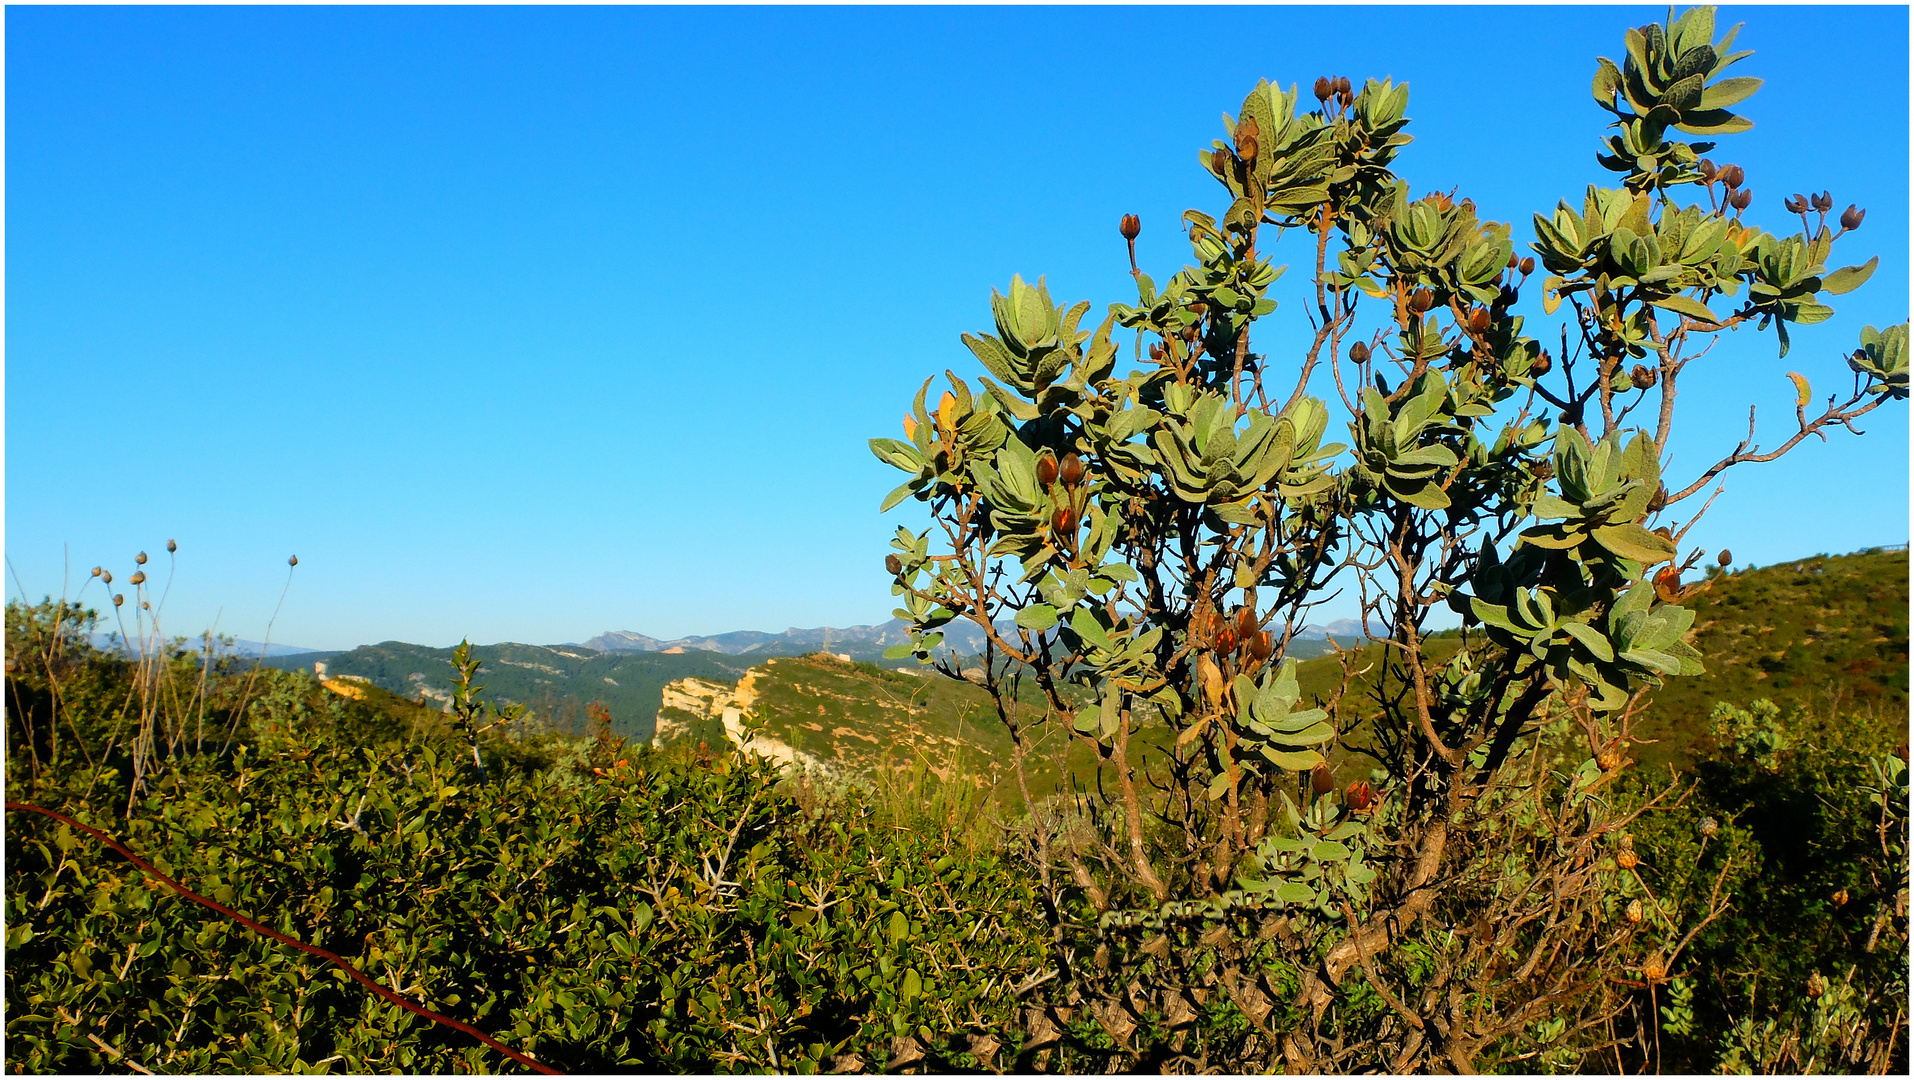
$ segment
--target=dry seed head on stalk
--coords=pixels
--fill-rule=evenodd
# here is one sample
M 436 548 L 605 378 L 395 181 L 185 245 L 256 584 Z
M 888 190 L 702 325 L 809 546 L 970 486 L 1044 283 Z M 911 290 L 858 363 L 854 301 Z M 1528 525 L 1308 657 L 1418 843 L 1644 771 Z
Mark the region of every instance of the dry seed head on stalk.
M 91 577 L 100 577 L 104 570 L 99 566 L 95 566 L 91 571 Z
M 1825 991 L 1826 987 L 1823 979 L 1819 972 L 1810 972 L 1806 986 L 1807 993 L 1812 997 L 1820 997 Z
M 1717 834 L 1719 827 L 1717 820 L 1710 815 L 1702 818 L 1699 824 L 1699 833 L 1704 838 L 1711 838 Z
M 296 555 L 289 556 L 288 565 L 295 568 L 298 564 L 298 559 Z
M 137 564 L 144 565 L 148 560 L 147 552 L 141 551 L 137 553 L 135 560 Z
M 1651 955 L 1643 962 L 1641 971 L 1647 982 L 1658 983 L 1664 980 L 1667 974 L 1666 961 L 1659 952 Z
M 1632 899 L 1625 910 L 1625 917 L 1629 923 L 1639 924 L 1644 918 L 1643 905 L 1639 899 Z
M 129 578 L 129 583 L 137 587 L 145 582 L 146 576 L 142 570 L 136 570 L 133 575 Z
M 104 583 L 110 585 L 113 580 L 113 576 L 109 570 L 103 570 L 100 572 L 103 582 Z
M 1850 895 L 1847 888 L 1843 887 L 1836 890 L 1831 896 L 1831 902 L 1837 907 L 1845 905 L 1850 900 Z
M 124 603 L 124 594 L 115 594 L 112 601 L 115 607 L 121 607 Z
M 1616 863 L 1622 870 L 1631 870 L 1639 865 L 1639 857 L 1632 849 L 1623 849 L 1616 854 Z
M 169 553 L 176 553 L 178 549 L 178 546 L 175 539 L 169 539 L 167 542 L 167 549 Z

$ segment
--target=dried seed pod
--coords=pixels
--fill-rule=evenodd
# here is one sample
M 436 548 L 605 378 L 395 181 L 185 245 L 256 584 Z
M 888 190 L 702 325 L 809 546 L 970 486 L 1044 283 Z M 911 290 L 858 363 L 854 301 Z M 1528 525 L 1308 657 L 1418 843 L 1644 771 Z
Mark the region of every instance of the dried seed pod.
M 296 555 L 291 555 L 288 560 L 288 565 L 295 568 L 298 564 L 298 559 Z
M 1332 771 L 1325 762 L 1319 762 L 1312 768 L 1311 779 L 1311 785 L 1312 795 L 1317 798 L 1325 796 L 1333 789 L 1334 779 Z
M 1212 159 L 1212 169 L 1219 174 L 1228 174 L 1231 162 L 1231 156 L 1226 150 L 1218 149 L 1213 152 Z
M 1730 164 L 1720 169 L 1717 176 L 1729 188 L 1739 188 L 1745 180 L 1745 174 L 1742 168 L 1736 164 Z
M 1359 364 L 1367 362 L 1370 356 L 1370 350 L 1366 343 L 1359 341 L 1351 345 L 1348 355 L 1351 362 Z
M 1260 627 L 1260 622 L 1253 607 L 1245 606 L 1240 611 L 1237 618 L 1237 632 L 1239 639 L 1246 642 L 1257 633 Z
M 1316 99 L 1320 102 L 1325 102 L 1337 90 L 1335 85 L 1327 76 L 1317 78 L 1313 88 Z
M 1134 214 L 1124 214 L 1120 222 L 1120 232 L 1126 241 L 1134 241 L 1140 234 L 1140 218 Z
M 1641 922 L 1644 916 L 1643 907 L 1639 899 L 1632 899 L 1625 910 L 1625 917 L 1628 922 L 1637 924 Z
M 1717 175 L 1718 170 L 1716 165 L 1710 159 L 1702 158 L 1697 163 L 1697 169 L 1704 182 L 1712 183 Z
M 887 571 L 893 575 L 897 575 L 901 574 L 903 567 L 901 559 L 896 554 L 891 554 L 886 556 L 884 564 Z
M 135 558 L 136 564 L 143 565 L 148 561 L 148 556 L 146 552 L 142 551 L 137 553 Z
M 100 572 L 103 583 L 110 585 L 113 580 L 113 576 L 110 570 L 103 570 Z
M 1848 890 L 1844 887 L 1836 890 L 1830 897 L 1832 903 L 1838 907 L 1843 906 L 1849 901 L 1850 897 Z
M 1841 214 L 1840 223 L 1844 230 L 1851 230 L 1858 229 L 1864 220 L 1866 211 L 1852 204 Z
M 1633 850 L 1623 849 L 1616 854 L 1616 860 L 1617 866 L 1624 870 L 1634 870 L 1639 864 L 1639 857 Z
M 1737 211 L 1744 211 L 1751 205 L 1753 198 L 1751 189 L 1741 189 L 1729 198 L 1729 202 Z
M 1247 162 L 1256 159 L 1259 153 L 1259 142 L 1254 136 L 1242 136 L 1240 132 L 1236 140 L 1236 152 L 1241 159 Z
M 146 576 L 142 570 L 136 570 L 129 579 L 129 583 L 136 587 L 144 583 Z
M 100 577 L 104 570 L 99 566 L 95 566 L 91 571 L 91 577 Z
M 1833 203 L 1830 192 L 1824 190 L 1821 194 L 1812 196 L 1811 203 L 1813 209 L 1820 213 L 1824 214 L 1831 211 Z
M 176 553 L 178 549 L 178 546 L 175 540 L 169 539 L 167 542 L 167 549 L 169 553 Z
M 1518 268 L 1519 264 L 1519 257 L 1512 251 L 1506 262 L 1506 269 L 1514 270 Z
M 1731 551 L 1725 548 L 1717 555 L 1717 562 L 1719 566 L 1725 568 L 1731 565 L 1733 560 Z
M 1272 636 L 1269 632 L 1265 631 L 1256 634 L 1249 639 L 1248 650 L 1250 656 L 1257 662 L 1267 661 L 1273 652 L 1273 641 Z
M 1798 214 L 1804 212 L 1808 205 L 1807 200 L 1797 193 L 1784 199 L 1784 210 L 1789 213 Z
M 1058 508 L 1053 515 L 1052 522 L 1053 531 L 1059 538 L 1068 537 L 1073 538 L 1078 524 L 1078 520 L 1075 510 L 1068 506 Z
M 1636 389 L 1643 390 L 1654 388 L 1658 381 L 1658 371 L 1645 365 L 1637 364 L 1630 371 L 1630 381 Z
M 1529 365 L 1529 371 L 1532 376 L 1539 377 L 1547 374 L 1552 368 L 1552 358 L 1548 352 L 1544 351 Z
M 1658 952 L 1647 958 L 1643 963 L 1641 971 L 1645 979 L 1652 983 L 1658 983 L 1664 980 L 1667 974 L 1666 961 Z
M 1409 297 L 1408 306 L 1411 311 L 1417 314 L 1425 313 L 1434 305 L 1435 299 L 1432 291 L 1426 288 L 1419 288 Z
M 1525 276 L 1531 275 L 1535 267 L 1535 261 L 1533 257 L 1525 257 L 1521 260 L 1519 268 L 1522 275 Z
M 151 606 L 150 602 L 146 601 L 141 601 L 141 609 L 151 611 Z
M 112 601 L 115 607 L 121 607 L 124 603 L 124 598 L 123 594 L 115 594 Z
M 1036 474 L 1040 484 L 1043 488 L 1048 489 L 1055 483 L 1058 475 L 1058 468 L 1056 460 L 1050 452 L 1046 451 L 1038 458 Z
M 1082 481 L 1085 474 L 1085 467 L 1080 457 L 1076 453 L 1072 452 L 1066 455 L 1059 466 L 1058 477 L 1067 488 L 1075 489 Z
M 1624 850 L 1633 850 L 1634 844 L 1632 835 L 1624 833 L 1618 837 L 1618 845 Z
M 1469 324 L 1470 330 L 1476 334 L 1481 334 L 1486 332 L 1491 324 L 1491 314 L 1486 308 L 1476 308 L 1471 312 Z
M 1234 652 L 1237 642 L 1237 637 L 1234 630 L 1227 626 L 1218 633 L 1216 641 L 1216 647 L 1219 652 L 1226 654 Z
M 1368 780 L 1359 780 L 1349 785 L 1345 790 L 1345 802 L 1354 812 L 1365 813 L 1375 806 L 1379 796 Z
M 1825 982 L 1818 971 L 1810 972 L 1806 985 L 1806 990 L 1809 996 L 1818 997 L 1825 993 L 1826 987 Z
M 1345 98 L 1349 98 L 1353 96 L 1353 89 L 1351 81 L 1346 75 L 1338 79 L 1338 84 L 1337 89 L 1339 94 Z
M 1700 821 L 1698 827 L 1699 834 L 1705 839 L 1714 837 L 1720 828 L 1716 819 L 1711 816 L 1705 816 Z
M 1555 471 L 1551 460 L 1545 458 L 1533 462 L 1530 467 L 1531 472 L 1538 480 L 1547 481 L 1554 477 Z

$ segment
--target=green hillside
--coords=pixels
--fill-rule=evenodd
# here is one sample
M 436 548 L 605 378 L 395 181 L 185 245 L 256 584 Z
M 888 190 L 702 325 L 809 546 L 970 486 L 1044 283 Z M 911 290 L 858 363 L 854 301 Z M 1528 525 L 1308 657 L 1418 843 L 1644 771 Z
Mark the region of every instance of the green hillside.
M 523 703 L 555 730 L 571 734 L 584 731 L 584 706 L 591 701 L 601 701 L 610 711 L 615 732 L 628 738 L 650 740 L 665 685 L 685 676 L 731 684 L 751 666 L 744 659 L 711 652 L 601 654 L 581 649 L 503 643 L 473 648 L 473 656 L 483 661 L 481 698 L 498 704 Z M 452 683 L 451 650 L 387 641 L 336 654 L 308 654 L 270 661 L 273 667 L 310 669 L 315 660 L 325 663 L 328 677 L 355 676 L 411 701 L 447 699 Z

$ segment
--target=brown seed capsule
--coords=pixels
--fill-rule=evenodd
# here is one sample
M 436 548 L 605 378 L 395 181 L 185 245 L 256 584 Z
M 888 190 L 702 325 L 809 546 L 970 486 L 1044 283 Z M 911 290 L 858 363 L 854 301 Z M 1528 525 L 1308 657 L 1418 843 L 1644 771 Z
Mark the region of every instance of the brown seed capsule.
M 1719 827 L 1717 820 L 1711 816 L 1706 816 L 1699 821 L 1698 831 L 1704 839 L 1711 838 L 1717 834 Z
M 1718 565 L 1725 568 L 1731 565 L 1733 560 L 1731 550 L 1727 549 L 1723 549 L 1718 555 L 1717 559 Z
M 1717 167 L 1710 159 L 1702 158 L 1697 163 L 1697 170 L 1705 182 L 1713 182 L 1718 172 Z
M 1625 917 L 1629 923 L 1641 923 L 1644 913 L 1640 899 L 1635 899 L 1630 901 L 1625 911 Z
M 1533 257 L 1524 257 L 1521 261 L 1519 267 L 1521 274 L 1525 276 L 1532 274 L 1535 267 L 1535 261 Z
M 1232 628 L 1226 627 L 1217 634 L 1216 645 L 1217 650 L 1224 654 L 1234 653 L 1237 642 L 1237 636 Z
M 1327 794 L 1333 789 L 1334 783 L 1333 773 L 1325 762 L 1319 762 L 1312 768 L 1311 781 L 1312 796 L 1319 798 Z
M 1366 813 L 1378 802 L 1378 794 L 1367 780 L 1360 780 L 1349 785 L 1345 791 L 1345 801 L 1352 810 L 1358 813 Z
M 1054 485 L 1058 475 L 1058 467 L 1054 456 L 1047 451 L 1038 459 L 1037 468 L 1037 477 L 1041 486 L 1047 489 Z
M 1060 537 L 1074 537 L 1077 524 L 1077 516 L 1073 508 L 1066 506 L 1058 508 L 1053 515 L 1052 522 L 1053 532 Z
M 1244 161 L 1253 161 L 1259 155 L 1259 141 L 1253 136 L 1244 136 L 1239 133 L 1236 142 L 1236 153 Z
M 1249 655 L 1256 661 L 1260 662 L 1269 659 L 1273 652 L 1273 641 L 1270 632 L 1264 631 L 1256 634 L 1249 640 L 1248 649 Z
M 150 602 L 146 601 L 142 601 L 141 604 L 142 609 L 150 611 L 151 610 L 151 606 Z
M 110 585 L 113 580 L 113 576 L 110 570 L 101 570 L 101 576 L 104 584 Z
M 100 566 L 95 566 L 91 572 L 91 577 L 100 577 L 104 571 Z
M 146 552 L 142 551 L 137 554 L 135 559 L 136 564 L 143 565 L 148 561 L 148 556 Z
M 1134 241 L 1140 234 L 1140 218 L 1134 214 L 1124 214 L 1120 223 L 1120 234 L 1128 241 Z
M 1631 368 L 1630 379 L 1636 389 L 1644 390 L 1652 388 L 1658 383 L 1658 370 L 1639 364 Z
M 1807 200 L 1797 193 L 1784 199 L 1784 211 L 1796 214 L 1801 213 L 1807 209 Z
M 169 539 L 167 543 L 167 549 L 169 553 L 176 553 L 178 549 L 178 546 L 175 540 Z
M 1515 270 L 1519 265 L 1519 257 L 1512 252 L 1506 263 L 1506 269 Z
M 896 554 L 891 554 L 886 556 L 884 564 L 887 571 L 893 575 L 901 574 L 903 567 L 901 559 Z
M 1646 981 L 1653 983 L 1659 983 L 1665 979 L 1667 973 L 1666 960 L 1657 952 L 1644 961 L 1641 970 Z
M 1216 149 L 1212 156 L 1212 169 L 1219 174 L 1228 174 L 1232 158 L 1227 151 L 1222 149 Z
M 1819 998 L 1826 990 L 1825 982 L 1819 972 L 1815 971 L 1810 973 L 1806 983 L 1806 989 L 1809 996 Z
M 1085 474 L 1085 467 L 1080 457 L 1076 453 L 1072 452 L 1066 455 L 1059 466 L 1058 477 L 1067 488 L 1075 489 L 1081 482 Z
M 1823 215 L 1832 209 L 1831 193 L 1824 191 L 1818 195 L 1812 196 L 1811 202 L 1812 208 Z
M 1611 746 L 1603 749 L 1597 756 L 1596 760 L 1599 768 L 1606 772 L 1611 772 L 1619 768 L 1622 762 L 1622 754 L 1618 748 Z
M 1350 361 L 1357 364 L 1366 363 L 1370 356 L 1370 350 L 1366 343 L 1358 341 L 1350 347 L 1348 354 Z
M 289 556 L 288 565 L 295 568 L 298 564 L 298 559 L 296 555 Z
M 1851 230 L 1858 229 L 1865 217 L 1866 212 L 1852 204 L 1841 214 L 1840 223 L 1844 230 Z
M 1639 863 L 1639 856 L 1632 850 L 1625 849 L 1618 852 L 1616 856 L 1617 865 L 1623 870 L 1633 870 Z
M 1738 211 L 1744 211 L 1751 205 L 1753 198 L 1751 189 L 1743 189 L 1738 191 L 1729 199 L 1729 203 Z
M 1191 325 L 1183 328 L 1180 334 L 1184 341 L 1192 343 L 1196 341 L 1199 335 L 1199 331 L 1195 325 Z
M 1531 466 L 1531 472 L 1539 480 L 1546 481 L 1553 478 L 1555 471 L 1551 461 L 1547 459 L 1535 461 Z
M 1529 369 L 1530 374 L 1537 377 L 1545 375 L 1552 369 L 1552 360 L 1549 353 L 1545 351 L 1538 355 L 1536 359 L 1531 362 Z
M 1745 180 L 1745 173 L 1739 165 L 1730 164 L 1720 169 L 1717 176 L 1729 188 L 1739 188 Z
M 143 571 L 136 570 L 129 579 L 129 583 L 137 587 L 145 582 L 146 576 Z
M 1253 608 L 1246 606 L 1239 613 L 1237 620 L 1237 632 L 1239 639 L 1246 642 L 1257 633 L 1260 627 L 1260 622 Z
M 1233 135 L 1240 155 L 1247 158 L 1255 156 L 1249 153 L 1245 153 L 1242 149 L 1245 140 L 1255 140 L 1260 134 L 1260 127 L 1254 118 L 1245 116 L 1236 126 Z
M 1831 896 L 1831 902 L 1838 907 L 1843 906 L 1849 901 L 1850 897 L 1848 890 L 1844 887 L 1836 890 Z
M 1346 98 L 1353 96 L 1353 89 L 1351 81 L 1348 77 L 1344 76 L 1338 79 L 1337 89 L 1339 94 Z
M 1410 310 L 1418 314 L 1426 312 L 1434 305 L 1434 296 L 1431 290 L 1424 288 L 1416 290 L 1409 299 L 1408 304 Z
M 112 601 L 115 607 L 121 607 L 124 603 L 124 598 L 123 594 L 115 594 Z
M 1315 98 L 1320 102 L 1325 102 L 1336 91 L 1336 86 L 1327 76 L 1317 78 L 1314 87 Z
M 1476 308 L 1470 313 L 1469 326 L 1471 331 L 1478 335 L 1486 332 L 1491 324 L 1491 314 L 1486 308 Z

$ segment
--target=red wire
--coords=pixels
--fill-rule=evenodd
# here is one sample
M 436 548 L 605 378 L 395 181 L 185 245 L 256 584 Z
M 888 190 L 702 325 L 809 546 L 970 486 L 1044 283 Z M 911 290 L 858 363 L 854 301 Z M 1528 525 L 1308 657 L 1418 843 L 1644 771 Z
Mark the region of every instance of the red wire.
M 5 802 L 6 812 L 23 811 L 40 814 L 86 832 L 118 852 L 145 873 L 158 879 L 184 897 L 217 912 L 247 928 L 327 961 L 346 972 L 351 978 L 385 999 L 415 1014 L 465 1033 L 504 1055 L 542 1074 L 559 1075 L 563 1073 L 505 1045 L 476 1028 L 419 1006 L 377 983 L 337 954 L 293 939 L 192 891 L 142 859 L 118 840 L 101 831 L 60 813 L 27 803 Z

